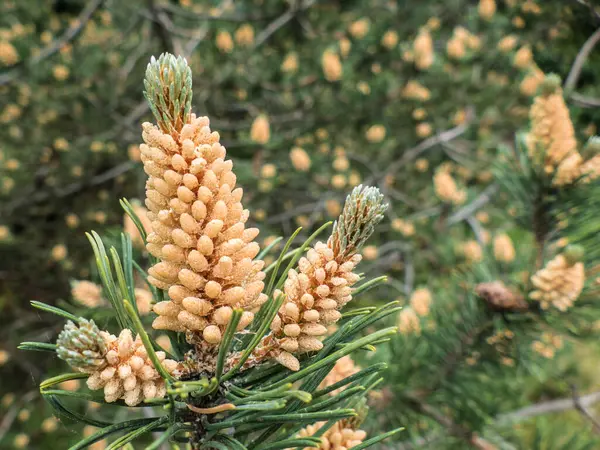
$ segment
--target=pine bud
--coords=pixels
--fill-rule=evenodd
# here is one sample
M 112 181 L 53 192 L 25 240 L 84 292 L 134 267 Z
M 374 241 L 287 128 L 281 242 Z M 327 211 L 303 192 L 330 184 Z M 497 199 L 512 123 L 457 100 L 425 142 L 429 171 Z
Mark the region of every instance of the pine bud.
M 583 150 L 583 155 L 588 161 L 583 162 L 580 168 L 580 172 L 583 182 L 588 183 L 600 177 L 600 137 L 594 136 L 588 140 Z
M 322 442 L 317 449 L 326 450 L 342 450 L 349 449 L 358 445 L 366 438 L 366 434 L 363 430 L 359 430 L 358 426 L 364 419 L 365 406 L 359 408 L 359 416 L 354 419 L 344 419 L 338 422 L 330 429 L 325 432 L 321 437 Z M 319 386 L 319 389 L 323 389 L 333 385 L 357 373 L 360 369 L 349 356 L 345 356 L 337 360 L 332 370 L 328 373 Z M 313 425 L 309 425 L 298 433 L 297 437 L 313 436 L 325 422 L 320 422 Z M 346 388 L 342 387 L 329 393 L 330 396 L 334 396 Z
M 332 235 L 330 239 L 330 245 L 336 255 L 346 257 L 358 251 L 374 231 L 375 227 L 383 218 L 388 205 L 384 203 L 384 197 L 377 188 L 371 187 L 365 187 L 358 185 L 347 198 L 342 212 L 338 220 L 334 223 Z
M 592 158 L 600 153 L 600 136 L 593 136 L 588 139 L 582 151 L 582 156 L 586 159 Z
M 338 41 L 339 51 L 340 49 L 340 54 L 343 58 L 347 57 L 350 51 L 352 45 L 349 39 L 345 38 L 343 38 Z
M 144 94 L 161 130 L 166 133 L 178 133 L 181 129 L 190 120 L 192 93 L 192 78 L 191 71 L 184 57 L 163 53 L 157 61 L 153 56 L 147 67 L 144 83 L 145 90 Z
M 585 253 L 583 246 L 579 245 L 568 245 L 563 253 L 565 259 L 568 265 L 572 266 L 579 262 L 583 261 Z
M 540 94 L 544 96 L 548 96 L 557 93 L 561 88 L 561 80 L 559 76 L 552 73 L 547 75 L 543 81 L 540 86 Z
M 449 57 L 453 59 L 459 60 L 465 57 L 466 51 L 465 45 L 463 41 L 454 36 L 447 42 L 446 47 L 446 51 Z
M 104 357 L 107 351 L 105 343 L 100 331 L 93 321 L 80 318 L 78 326 L 71 321 L 68 321 L 63 330 L 59 335 L 57 341 L 57 355 L 75 369 L 83 372 L 90 373 L 100 369 L 106 365 Z

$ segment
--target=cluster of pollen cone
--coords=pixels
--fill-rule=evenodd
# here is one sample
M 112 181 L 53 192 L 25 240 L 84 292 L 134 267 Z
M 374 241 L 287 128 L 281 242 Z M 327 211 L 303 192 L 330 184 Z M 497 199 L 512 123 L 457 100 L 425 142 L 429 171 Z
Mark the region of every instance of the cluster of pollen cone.
M 365 430 L 356 429 L 350 424 L 346 424 L 345 421 L 339 421 L 321 437 L 321 442 L 318 447 L 308 447 L 303 450 L 346 450 L 361 444 L 366 436 Z M 298 437 L 313 436 L 321 427 L 325 425 L 325 422 L 320 422 L 313 425 L 309 425 L 298 434 Z
M 293 370 L 298 370 L 299 362 L 292 353 L 318 351 L 323 347 L 321 340 L 328 332 L 327 326 L 336 323 L 341 317 L 339 310 L 352 299 L 351 287 L 360 277 L 352 271 L 361 259 L 361 255 L 355 254 L 348 258 L 337 258 L 333 250 L 326 244 L 319 242 L 299 261 L 297 270 L 291 269 L 284 285 L 285 302 L 271 325 L 274 350 L 272 356 L 283 365 Z
M 346 450 L 361 444 L 366 437 L 366 432 L 358 428 L 354 420 L 343 419 L 337 422 L 320 437 L 321 443 L 316 447 L 309 447 L 303 449 L 305 450 Z M 348 355 L 337 361 L 333 368 L 320 385 L 319 390 L 328 387 L 358 372 L 359 369 Z M 309 437 L 315 435 L 327 422 L 319 422 L 312 425 L 307 426 L 298 433 L 298 437 Z M 330 393 L 331 396 L 335 395 L 344 389 L 341 388 Z
M 188 340 L 197 340 L 200 336 L 206 343 L 214 345 L 219 343 L 235 308 L 245 310 L 237 329 L 244 329 L 253 319 L 253 311 L 268 299 L 262 292 L 264 285 L 263 261 L 254 260 L 260 250 L 255 240 L 259 229 L 244 226 L 249 214 L 241 204 L 243 190 L 236 187 L 236 177 L 232 170 L 232 160 L 226 160 L 226 150 L 219 142 L 219 133 L 210 131 L 208 118 L 190 115 L 182 120 L 180 129 L 143 123 L 143 138 L 145 143 L 140 146 L 144 168 L 149 177 L 146 187 L 146 201 L 153 231 L 147 237 L 147 250 L 160 261 L 149 269 L 149 282 L 158 288 L 168 291 L 169 300 L 157 303 L 153 309 L 158 316 L 153 323 L 153 328 L 187 333 Z M 162 68 L 160 59 L 155 70 L 167 77 L 171 74 Z
M 107 347 L 105 358 L 106 366 L 100 370 L 93 371 L 87 381 L 88 387 L 92 390 L 103 389 L 106 402 L 113 402 L 122 398 L 128 406 L 134 406 L 145 400 L 164 397 L 166 393 L 165 381 L 154 367 L 139 336 L 134 340 L 130 330 L 126 329 L 121 331 L 118 337 L 103 331 L 99 332 L 105 340 Z M 164 352 L 160 351 L 155 353 L 163 366 L 168 372 L 173 373 L 180 366 L 176 361 L 167 359 Z
M 80 319 L 77 326 L 70 320 L 59 336 L 57 342 L 57 354 L 75 369 L 81 372 L 89 374 L 87 385 L 92 390 L 103 389 L 105 401 L 112 402 L 122 399 L 128 406 L 134 406 L 145 400 L 164 397 L 166 390 L 165 382 L 153 365 L 139 336 L 134 339 L 131 330 L 127 329 L 122 330 L 118 337 L 105 331 L 100 331 L 93 321 Z M 156 355 L 161 365 L 168 373 L 173 374 L 180 369 L 179 363 L 173 360 L 167 359 L 164 352 L 158 351 Z
M 526 141 L 530 156 L 537 162 L 542 164 L 547 174 L 553 174 L 553 185 L 558 186 L 564 186 L 579 180 L 589 182 L 600 176 L 600 146 L 596 137 L 591 139 L 586 148 L 591 157 L 587 161 L 577 149 L 577 142 L 573 125 L 568 108 L 564 100 L 559 78 L 553 75 L 548 75 L 542 84 L 540 94 L 536 97 L 530 110 L 531 130 L 527 136 Z
M 335 324 L 341 317 L 340 309 L 352 299 L 352 286 L 361 278 L 353 271 L 362 258 L 358 251 L 360 247 L 372 233 L 375 225 L 380 221 L 387 206 L 383 204 L 383 197 L 376 188 L 358 186 L 348 197 L 340 216 L 327 243 L 318 242 L 298 262 L 297 268 L 289 270 L 282 292 L 275 292 L 274 296 L 284 295 L 285 299 L 283 304 L 271 325 L 272 333 L 265 337 L 253 355 L 256 362 L 266 357 L 273 358 L 281 364 L 294 371 L 299 370 L 300 364 L 295 354 L 320 350 L 323 346 L 322 339 L 328 334 L 328 326 Z
M 561 311 L 565 311 L 572 306 L 582 292 L 585 282 L 585 272 L 584 265 L 581 261 L 581 255 L 572 256 L 575 251 L 569 248 L 564 254 L 558 255 L 550 261 L 531 278 L 532 283 L 535 289 L 530 293 L 530 298 L 540 302 L 541 309 L 548 309 L 551 305 Z

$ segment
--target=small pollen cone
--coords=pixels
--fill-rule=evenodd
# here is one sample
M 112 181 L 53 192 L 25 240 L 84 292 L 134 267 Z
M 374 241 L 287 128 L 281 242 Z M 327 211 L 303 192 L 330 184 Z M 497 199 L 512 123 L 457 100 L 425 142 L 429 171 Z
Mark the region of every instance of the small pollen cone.
M 502 233 L 497 235 L 494 239 L 493 244 L 493 248 L 494 258 L 498 261 L 502 262 L 507 263 L 514 261 L 516 254 L 514 246 L 512 241 L 506 233 Z
M 326 50 L 322 56 L 321 62 L 324 75 L 327 81 L 333 82 L 341 80 L 343 68 L 341 61 L 337 53 L 336 53 L 331 50 Z
M 398 329 L 400 334 L 407 335 L 413 334 L 416 335 L 421 335 L 421 325 L 419 317 L 412 307 L 404 307 L 400 312 L 398 318 Z
M 435 174 L 433 178 L 434 188 L 436 194 L 439 199 L 446 203 L 458 205 L 464 203 L 467 197 L 466 191 L 458 187 L 454 179 L 448 170 L 440 169 Z
M 105 401 L 110 403 L 122 399 L 129 406 L 134 406 L 145 400 L 156 398 L 163 398 L 166 394 L 166 388 L 165 381 L 154 367 L 139 336 L 134 339 L 130 330 L 126 329 L 121 331 L 118 337 L 103 331 L 101 333 L 104 339 L 107 351 L 105 355 L 105 366 L 91 373 L 87 381 L 88 388 L 92 390 L 103 389 Z M 180 369 L 180 363 L 166 358 L 165 352 L 159 351 L 155 354 L 168 373 L 173 374 Z
M 250 133 L 252 141 L 263 145 L 270 141 L 270 126 L 269 121 L 266 115 L 262 114 L 256 118 L 252 124 Z
M 58 357 L 64 360 L 73 368 L 81 372 L 90 373 L 102 368 L 106 365 L 105 356 L 107 352 L 106 344 L 102 333 L 95 324 L 93 320 L 88 320 L 80 318 L 77 325 L 69 320 L 57 339 L 57 353 Z
M 585 281 L 585 272 L 583 262 L 578 262 L 580 254 L 579 249 L 572 250 L 568 246 L 565 253 L 558 255 L 531 277 L 531 281 L 535 289 L 531 292 L 529 296 L 532 300 L 539 301 L 542 309 L 547 309 L 551 306 L 561 311 L 565 311 L 572 306 L 582 292 Z
M 413 49 L 415 65 L 419 70 L 426 70 L 434 63 L 434 56 L 433 41 L 428 29 L 423 26 L 419 32 L 413 44 Z
M 495 0 L 480 0 L 478 7 L 479 16 L 483 19 L 488 21 L 492 19 L 496 12 L 496 4 Z
M 102 288 L 95 283 L 84 280 L 72 282 L 71 293 L 74 300 L 78 303 L 89 308 L 96 308 L 105 305 L 106 301 L 102 295 Z
M 305 448 L 305 450 L 347 450 L 360 444 L 365 440 L 367 435 L 365 431 L 360 429 L 356 429 L 350 421 L 343 420 L 338 422 L 321 436 L 320 435 L 321 442 L 317 447 Z M 309 437 L 318 432 L 320 428 L 324 426 L 326 422 L 319 422 L 313 425 L 310 425 L 300 431 L 297 436 L 300 437 Z

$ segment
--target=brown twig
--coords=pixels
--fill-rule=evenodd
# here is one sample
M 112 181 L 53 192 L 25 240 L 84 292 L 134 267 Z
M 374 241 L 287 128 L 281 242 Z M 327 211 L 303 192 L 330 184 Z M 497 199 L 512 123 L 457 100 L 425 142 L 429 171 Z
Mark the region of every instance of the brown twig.
M 188 404 L 187 405 L 188 409 L 199 414 L 203 414 L 205 415 L 212 414 L 216 414 L 218 413 L 236 409 L 235 405 L 231 403 L 223 404 L 208 408 L 201 408 Z
M 0 423 L 0 441 L 1 441 L 10 428 L 16 417 L 19 411 L 23 406 L 25 404 L 31 401 L 37 394 L 38 392 L 37 389 L 27 393 L 18 400 L 3 417 Z
M 475 433 L 469 430 L 464 426 L 456 423 L 450 418 L 446 416 L 439 411 L 437 409 L 415 397 L 409 398 L 413 403 L 413 406 L 420 412 L 425 415 L 428 416 L 441 425 L 453 436 L 462 439 L 473 448 L 481 450 L 495 450 L 497 447 Z
M 262 16 L 258 15 L 254 16 L 250 15 L 210 15 L 197 13 L 188 9 L 182 8 L 172 4 L 165 4 L 157 6 L 163 10 L 168 11 L 176 15 L 186 19 L 196 21 L 200 20 L 205 21 L 217 21 L 241 23 L 272 20 L 272 16 Z
M 473 214 L 479 209 L 490 201 L 493 197 L 498 191 L 498 184 L 491 184 L 474 200 L 470 203 L 454 213 L 448 218 L 447 222 L 448 226 L 465 220 Z
M 391 164 L 387 169 L 385 173 L 388 174 L 392 174 L 405 164 L 419 156 L 423 152 L 439 144 L 451 141 L 466 132 L 474 118 L 474 111 L 471 107 L 467 112 L 467 118 L 462 124 L 437 134 L 429 138 L 424 140 L 414 147 L 405 151 L 400 159 Z

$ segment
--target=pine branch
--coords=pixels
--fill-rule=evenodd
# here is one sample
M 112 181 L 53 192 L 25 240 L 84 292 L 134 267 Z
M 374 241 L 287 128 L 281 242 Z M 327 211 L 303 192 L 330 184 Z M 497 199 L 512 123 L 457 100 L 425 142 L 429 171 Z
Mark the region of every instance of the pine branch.
M 576 402 L 573 396 L 542 402 L 525 407 L 518 410 L 500 415 L 495 419 L 498 424 L 510 422 L 518 422 L 526 419 L 543 415 L 557 413 L 571 410 L 576 408 Z M 600 401 L 600 391 L 595 392 L 578 397 L 578 403 L 585 408 L 590 407 Z
M 258 47 L 268 40 L 276 31 L 283 27 L 297 15 L 299 11 L 305 10 L 311 7 L 317 0 L 307 0 L 305 1 L 293 0 L 289 9 L 267 26 L 257 37 L 255 43 L 255 47 Z
M 596 434 L 600 434 L 600 423 L 592 413 L 591 413 L 586 405 L 582 403 L 577 387 L 575 385 L 571 385 L 572 396 L 574 405 L 576 410 L 589 422 L 590 422 Z
M 600 28 L 598 28 L 588 39 L 581 48 L 575 59 L 568 76 L 564 84 L 564 92 L 568 95 L 574 90 L 584 65 L 587 60 L 589 55 L 600 40 Z
M 430 405 L 422 401 L 415 397 L 408 397 L 413 403 L 413 405 L 417 411 L 431 418 L 444 427 L 449 434 L 463 440 L 473 448 L 483 450 L 494 450 L 496 447 L 464 426 L 456 423 L 450 418 L 446 416 Z

